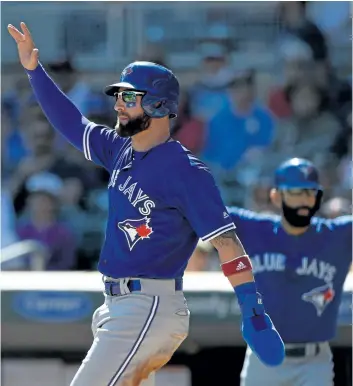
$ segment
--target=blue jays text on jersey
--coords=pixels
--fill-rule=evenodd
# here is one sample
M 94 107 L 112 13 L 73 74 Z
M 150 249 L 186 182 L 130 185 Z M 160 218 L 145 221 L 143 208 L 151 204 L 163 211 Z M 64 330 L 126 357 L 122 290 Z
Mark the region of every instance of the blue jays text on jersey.
M 344 282 L 351 263 L 352 253 L 352 216 L 346 216 L 332 220 L 313 218 L 309 229 L 303 234 L 299 236 L 293 236 L 286 233 L 281 225 L 279 216 L 265 215 L 258 214 L 247 210 L 233 207 L 227 209 L 237 227 L 237 233 L 251 258 L 258 289 L 263 295 L 264 304 L 285 343 L 297 343 L 327 341 L 334 337 L 335 333 L 338 313 Z
M 132 277 L 165 278 L 175 278 L 182 277 L 188 261 L 199 239 L 209 240 L 235 227 L 226 211 L 213 178 L 205 165 L 177 142 L 172 141 L 161 144 L 146 152 L 133 152 L 130 138 L 120 138 L 115 131 L 94 123 L 85 118 L 74 105 L 57 87 L 40 64 L 32 73 L 30 81 L 36 97 L 52 126 L 58 130 L 77 148 L 83 152 L 86 158 L 110 171 L 110 180 L 108 185 L 109 205 L 109 212 L 106 229 L 106 235 L 98 266 L 101 273 L 115 278 Z
M 108 185 L 110 203 L 106 239 L 99 264 L 100 271 L 108 276 L 119 277 L 131 276 L 163 278 L 182 276 L 188 260 L 194 249 L 199 238 L 209 240 L 226 231 L 235 228 L 228 215 L 224 216 L 225 210 L 212 177 L 205 166 L 177 142 L 164 143 L 147 152 L 133 152 L 130 139 L 119 138 L 115 132 L 110 134 L 97 126 L 95 132 L 97 136 L 105 135 L 112 138 L 112 143 L 117 142 L 116 149 L 120 141 L 122 145 L 112 161 L 105 160 L 104 166 L 111 165 L 111 178 Z M 87 150 L 89 146 L 97 148 L 99 137 L 87 142 Z M 101 163 L 98 150 L 93 152 L 97 155 L 95 161 Z M 209 209 L 209 199 L 214 205 Z

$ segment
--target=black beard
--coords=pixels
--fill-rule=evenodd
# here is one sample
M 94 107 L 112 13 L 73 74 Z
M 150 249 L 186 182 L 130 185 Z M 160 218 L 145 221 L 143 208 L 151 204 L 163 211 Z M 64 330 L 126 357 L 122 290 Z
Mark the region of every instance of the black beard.
M 305 206 L 294 208 L 292 208 L 286 205 L 284 201 L 283 200 L 282 205 L 283 215 L 286 220 L 291 226 L 299 228 L 303 228 L 309 226 L 311 221 L 311 219 L 315 214 L 317 210 L 316 205 L 312 208 Z M 307 209 L 309 212 L 309 214 L 305 216 L 303 215 L 299 215 L 298 212 L 302 209 Z
M 149 117 L 144 113 L 144 114 L 140 116 L 133 119 L 131 119 L 124 125 L 122 125 L 119 121 L 119 125 L 116 129 L 117 132 L 120 137 L 131 137 L 138 133 L 148 129 L 150 122 L 151 118 Z

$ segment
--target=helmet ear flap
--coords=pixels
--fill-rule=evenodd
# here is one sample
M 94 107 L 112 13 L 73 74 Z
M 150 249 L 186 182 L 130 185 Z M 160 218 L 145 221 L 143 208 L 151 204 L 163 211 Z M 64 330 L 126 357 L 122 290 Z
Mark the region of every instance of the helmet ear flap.
M 167 102 L 167 100 L 152 96 L 147 93 L 143 98 L 141 104 L 143 109 L 147 115 L 153 118 L 161 118 L 167 116 L 169 116 L 170 110 L 170 108 Z
M 313 210 L 315 210 L 315 213 L 320 209 L 323 196 L 323 192 L 322 190 L 318 190 L 316 198 L 315 206 L 314 204 Z

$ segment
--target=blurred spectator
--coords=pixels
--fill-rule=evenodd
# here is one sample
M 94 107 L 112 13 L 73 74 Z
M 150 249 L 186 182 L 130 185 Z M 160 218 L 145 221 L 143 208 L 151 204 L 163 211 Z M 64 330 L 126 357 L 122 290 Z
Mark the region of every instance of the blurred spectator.
M 344 126 L 337 134 L 330 148 L 330 153 L 325 165 L 325 169 L 330 171 L 330 173 L 333 177 L 330 182 L 334 194 L 338 195 L 342 195 L 343 193 L 350 192 L 353 187 L 353 173 L 352 150 L 352 118 L 351 107 L 346 114 L 346 118 L 344 121 Z
M 228 48 L 222 41 L 210 40 L 206 40 L 201 43 L 199 47 L 202 62 L 197 81 L 190 89 L 188 98 L 191 104 L 191 114 L 207 124 L 220 110 L 229 105 L 229 100 L 227 90 L 229 84 L 233 77 L 233 71 L 230 69 L 228 61 Z
M 270 191 L 273 186 L 271 178 L 261 178 L 257 180 L 257 183 L 251 186 L 244 198 L 244 205 L 247 209 L 261 213 L 275 213 L 276 209 L 271 202 L 270 197 Z
M 353 190 L 353 173 L 352 150 L 352 132 L 349 132 L 346 138 L 348 147 L 347 152 L 340 160 L 337 169 L 338 179 L 338 183 L 340 187 L 349 191 Z
M 22 73 L 16 75 L 16 79 L 12 87 L 3 93 L 2 98 L 2 104 L 5 106 L 9 113 L 10 123 L 10 127 L 13 129 L 17 129 L 20 124 L 20 119 L 22 114 L 25 109 L 32 104 L 33 98 L 33 94 L 31 89 L 28 85 L 28 79 L 25 73 L 21 72 Z
M 27 194 L 26 187 L 26 182 L 29 177 L 39 172 L 46 171 L 53 173 L 63 179 L 73 177 L 78 177 L 85 188 L 89 187 L 91 183 L 91 175 L 85 172 L 83 167 L 66 159 L 65 154 L 61 154 L 55 147 L 55 133 L 47 121 L 43 120 L 39 121 L 27 122 L 26 132 L 30 154 L 22 160 L 13 174 L 10 183 L 11 190 L 14 197 L 15 209 L 18 213 L 22 211 Z
M 250 70 L 237 74 L 230 85 L 228 89 L 232 105 L 231 109 L 225 108 L 215 115 L 210 123 L 202 158 L 208 163 L 212 165 L 217 165 L 226 170 L 234 169 L 241 160 L 252 162 L 259 159 L 262 153 L 272 142 L 273 136 L 274 123 L 269 112 L 257 101 L 256 96 L 255 74 Z
M 352 207 L 351 202 L 347 199 L 340 197 L 335 197 L 324 203 L 321 209 L 321 212 L 324 217 L 333 219 L 340 216 L 347 215 L 351 215 L 352 213 Z
M 19 240 L 16 233 L 16 218 L 11 197 L 11 195 L 5 190 L 2 185 L 1 192 L 1 236 L 0 234 L 1 240 L 1 248 L 8 246 Z
M 191 115 L 190 105 L 190 101 L 188 99 L 188 93 L 181 96 L 178 116 L 175 122 L 172 127 L 172 134 L 175 140 L 179 140 L 181 144 L 187 148 L 194 154 L 198 155 L 202 150 L 204 146 L 205 138 L 205 126 L 203 122 L 199 119 Z
M 1 249 L 9 246 L 15 243 L 19 240 L 16 230 L 16 217 L 12 201 L 11 196 L 2 186 L 1 191 Z M 26 259 L 22 255 L 11 260 L 1 263 L 1 270 L 21 270 L 26 268 Z
M 351 141 L 349 139 L 351 138 L 352 126 L 351 122 L 352 118 L 352 115 L 350 111 L 346 119 L 346 124 L 342 129 L 337 135 L 332 145 L 331 150 L 334 155 L 340 160 L 348 154 L 349 156 L 350 145 Z
M 43 244 L 49 249 L 50 253 L 46 266 L 46 270 L 68 270 L 73 268 L 76 264 L 75 257 L 75 242 L 72 234 L 67 227 L 59 222 L 60 204 L 58 196 L 62 188 L 62 181 L 55 175 L 48 173 L 40 173 L 29 178 L 26 185 L 29 193 L 27 201 L 26 209 L 28 217 L 18 227 L 18 231 L 19 237 L 23 240 L 35 240 Z
M 329 62 L 325 62 L 316 67 L 313 79 L 316 85 L 322 89 L 326 93 L 328 100 L 328 106 L 333 113 L 342 121 L 342 124 L 345 124 L 344 120 L 346 119 L 346 110 L 351 109 L 352 103 L 352 88 L 350 83 L 346 80 L 339 79 L 334 70 Z
M 82 239 L 81 239 L 78 251 L 78 266 L 80 270 L 94 269 L 95 271 L 98 260 L 102 244 L 104 240 L 107 221 L 109 203 L 108 200 L 108 194 L 106 189 L 102 189 L 98 190 L 89 191 L 87 202 L 87 220 L 81 229 L 82 233 Z M 75 219 L 73 223 L 74 225 L 76 220 Z
M 80 78 L 80 74 L 73 66 L 70 60 L 66 60 L 61 62 L 52 63 L 48 65 L 50 73 L 53 78 L 64 92 L 76 105 L 83 115 L 87 116 L 91 113 L 96 113 L 107 108 L 104 96 L 102 93 L 95 95 L 92 90 L 91 86 Z
M 54 132 L 46 121 L 31 121 L 27 123 L 27 144 L 31 153 L 21 161 L 10 182 L 11 189 L 13 194 L 16 195 L 23 186 L 27 178 L 36 173 L 49 167 L 50 161 L 54 154 L 52 153 L 54 137 Z
M 288 89 L 287 97 L 293 113 L 291 117 L 278 123 L 274 142 L 269 151 L 270 157 L 266 158 L 266 162 L 262 165 L 267 167 L 266 174 L 275 169 L 276 166 L 286 159 L 293 157 L 300 157 L 309 159 L 313 162 L 320 168 L 324 166 L 334 139 L 341 129 L 340 123 L 337 119 L 327 108 L 327 99 L 325 93 L 317 87 L 306 84 L 294 86 Z M 327 177 L 324 173 L 323 178 Z
M 2 167 L 2 179 L 7 179 L 15 169 L 20 160 L 27 154 L 27 152 L 22 134 L 18 126 L 14 124 L 14 120 L 11 117 L 11 106 L 6 104 L 2 103 L 1 108 L 1 155 Z
M 337 76 L 332 66 L 324 36 L 316 26 L 304 16 L 306 7 L 305 2 L 282 2 L 281 7 L 281 16 L 285 27 L 285 31 L 281 38 L 280 45 L 280 56 L 283 61 L 283 74 L 282 85 L 271 90 L 269 94 L 269 107 L 276 117 L 281 118 L 285 118 L 291 115 L 290 106 L 285 97 L 289 87 L 295 86 L 299 83 L 309 83 L 319 87 L 326 92 L 330 109 L 335 114 L 340 118 L 342 108 L 352 103 L 351 86 L 348 82 L 340 80 Z
M 83 235 L 89 223 L 89 219 L 86 212 L 82 208 L 80 204 L 80 200 L 83 194 L 83 186 L 81 182 L 78 178 L 68 178 L 63 181 L 63 186 L 59 193 L 60 195 L 61 207 L 60 216 L 67 226 L 72 232 L 75 236 L 78 245 L 81 245 L 83 239 Z
M 306 43 L 311 49 L 313 53 L 313 57 L 314 61 L 325 61 L 328 56 L 328 51 L 326 42 L 324 36 L 318 27 L 310 20 L 308 18 L 306 14 L 306 1 L 282 1 L 280 4 L 280 19 L 282 22 L 285 29 L 285 34 L 295 37 Z
M 347 1 L 326 1 L 324 2 L 308 2 L 307 7 L 307 13 L 312 21 L 318 26 L 332 45 L 340 45 L 340 46 L 349 44 L 347 37 L 351 32 L 352 27 L 350 18 L 351 8 L 351 3 Z
M 292 87 L 298 84 L 309 83 L 313 83 L 314 75 L 314 69 L 313 54 L 311 49 L 305 42 L 295 39 L 287 39 L 282 45 L 280 54 L 282 59 L 283 78 L 281 86 L 275 86 L 269 91 L 268 106 L 276 118 L 287 118 L 292 114 L 291 107 L 286 95 L 288 88 Z
M 323 88 L 323 82 L 326 82 L 327 74 L 323 74 L 328 67 L 329 60 L 327 44 L 324 36 L 320 30 L 313 22 L 309 20 L 306 14 L 306 2 L 296 1 L 290 2 L 280 2 L 279 16 L 284 28 L 280 41 L 280 56 L 283 61 L 283 77 L 282 86 L 271 90 L 269 96 L 269 107 L 276 117 L 281 118 L 288 118 L 291 114 L 290 105 L 286 99 L 285 95 L 289 87 L 295 86 L 299 83 L 308 83 L 317 85 Z

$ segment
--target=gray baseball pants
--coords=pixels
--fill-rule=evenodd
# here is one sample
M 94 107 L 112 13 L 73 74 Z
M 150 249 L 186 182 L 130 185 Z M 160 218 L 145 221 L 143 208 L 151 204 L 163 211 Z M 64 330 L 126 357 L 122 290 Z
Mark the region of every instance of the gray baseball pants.
M 319 343 L 320 347 L 320 353 L 310 355 L 310 349 L 306 356 L 298 358 L 294 357 L 286 357 L 283 363 L 277 367 L 266 367 L 249 348 L 247 349 L 243 367 L 241 374 L 241 386 L 329 386 L 333 386 L 333 380 L 334 376 L 333 369 L 332 353 L 328 342 Z M 287 348 L 297 346 L 288 343 Z
M 92 320 L 93 343 L 81 365 L 70 386 L 154 386 L 154 373 L 169 361 L 173 354 L 188 335 L 190 314 L 182 291 L 175 291 L 175 280 L 163 280 L 141 279 L 141 291 L 131 293 L 126 289 L 127 293 L 121 296 L 111 296 L 105 295 L 105 303 L 94 312 Z

